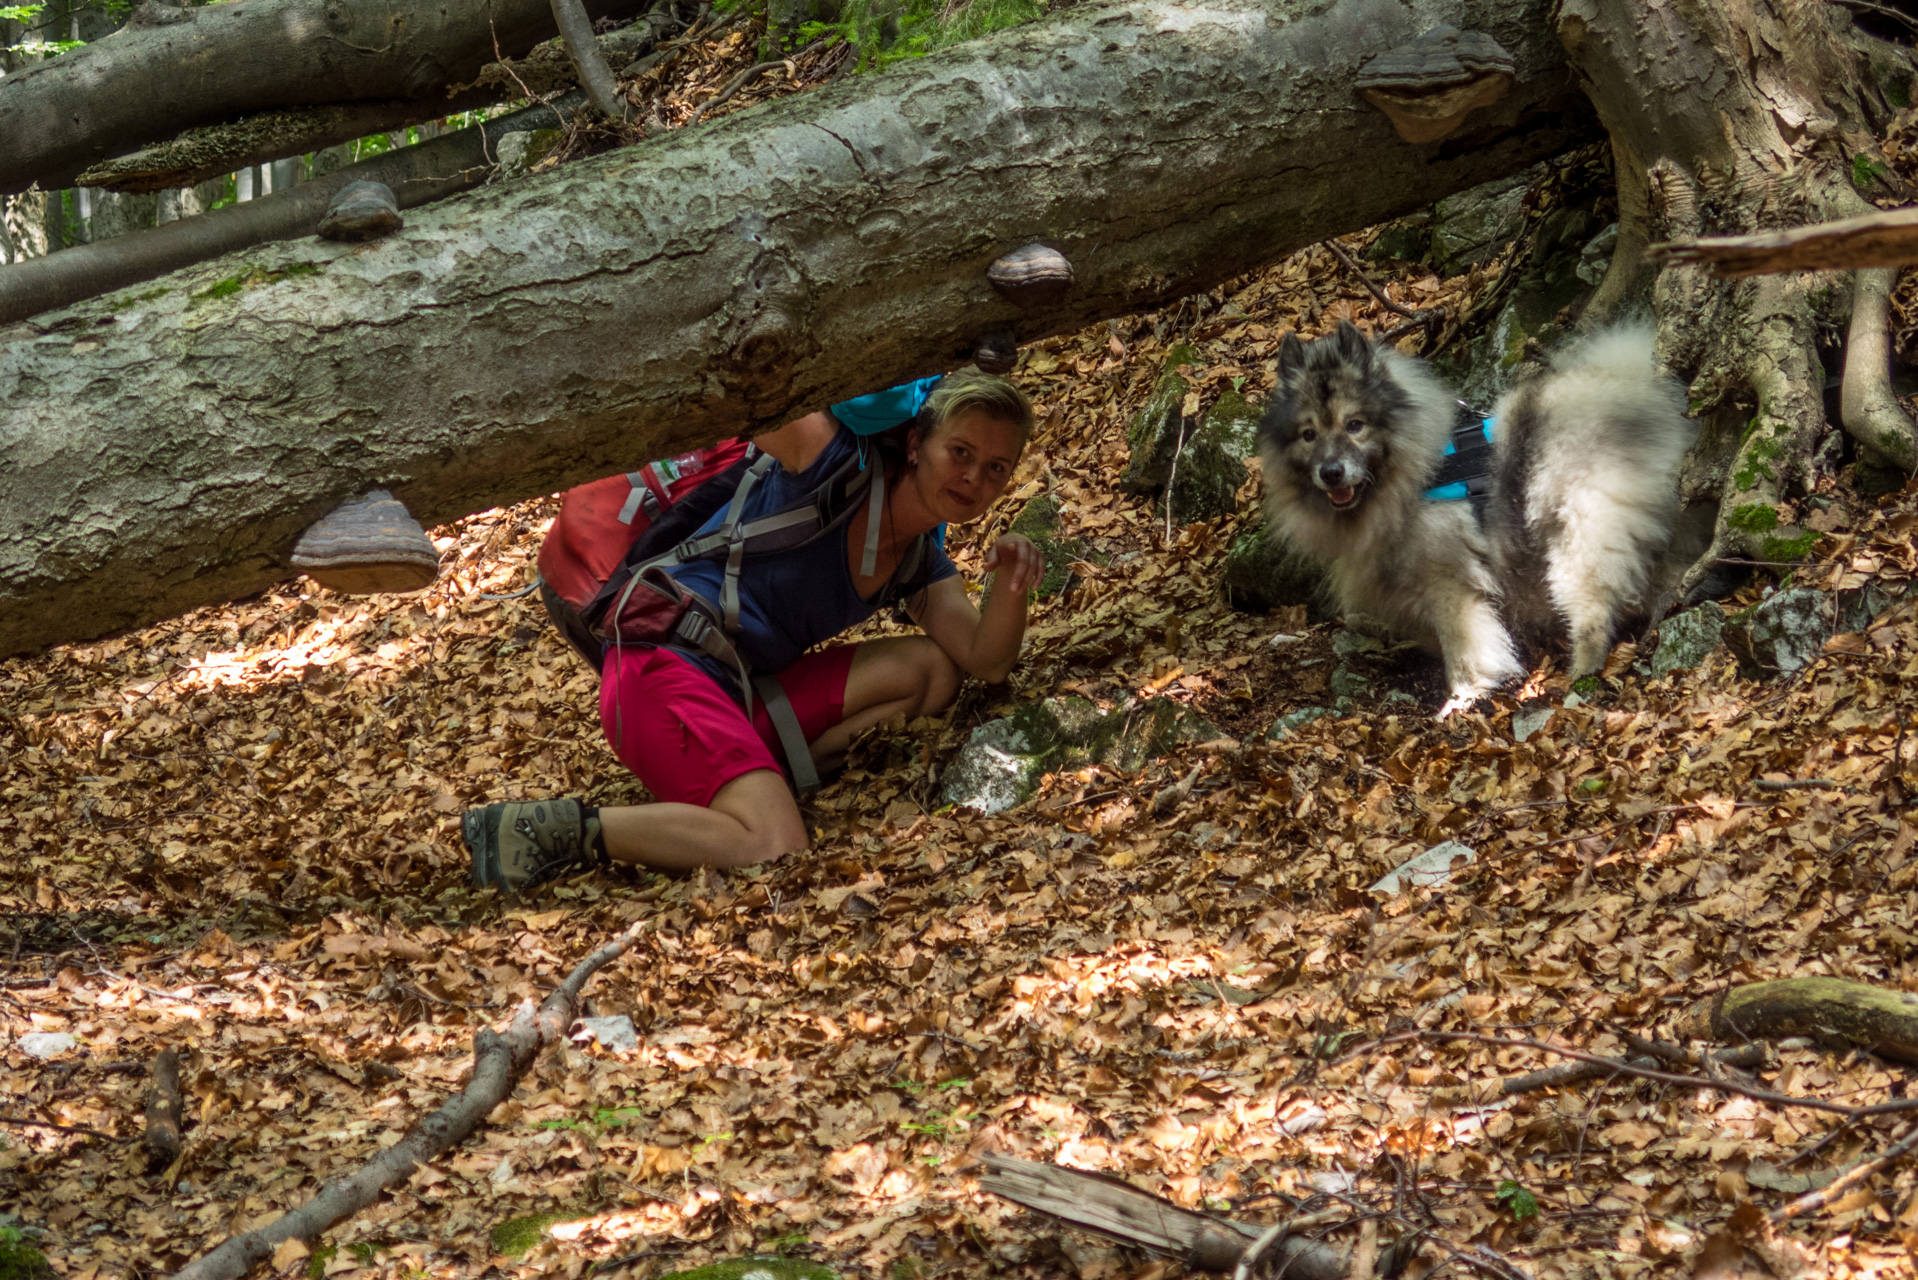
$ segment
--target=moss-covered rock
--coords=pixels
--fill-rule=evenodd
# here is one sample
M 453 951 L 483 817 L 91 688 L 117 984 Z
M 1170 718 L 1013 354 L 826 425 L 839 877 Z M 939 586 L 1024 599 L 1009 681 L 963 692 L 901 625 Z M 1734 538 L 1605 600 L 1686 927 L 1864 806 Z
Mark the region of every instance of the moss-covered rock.
M 1519 237 L 1524 229 L 1523 201 L 1526 190 L 1537 174 L 1531 171 L 1496 180 L 1442 199 L 1435 205 L 1429 232 L 1434 262 L 1444 275 L 1456 275 L 1503 253 L 1505 246 Z
M 1312 621 L 1325 621 L 1333 617 L 1323 571 L 1294 552 L 1272 534 L 1268 526 L 1261 523 L 1241 534 L 1228 552 L 1221 580 L 1228 600 L 1235 608 L 1257 611 L 1293 605 L 1305 605 Z
M 515 1256 L 528 1252 L 538 1244 L 549 1227 L 559 1223 L 578 1220 L 591 1214 L 574 1209 L 529 1215 L 500 1222 L 494 1225 L 489 1235 L 496 1254 Z
M 1128 492 L 1141 493 L 1155 492 L 1165 487 L 1179 443 L 1195 426 L 1184 418 L 1183 404 L 1192 387 L 1177 371 L 1180 366 L 1198 363 L 1199 357 L 1195 348 L 1182 344 L 1169 350 L 1162 375 L 1128 430 L 1129 459 L 1121 484 Z
M 1108 559 L 1094 550 L 1084 540 L 1059 536 L 1059 529 L 1062 506 L 1054 495 L 1042 493 L 1031 499 L 1012 522 L 1009 530 L 1029 538 L 1045 557 L 1046 571 L 1036 591 L 1040 598 L 1049 597 L 1065 589 L 1074 578 L 1070 566 L 1075 560 L 1104 565 Z
M 1676 671 L 1696 668 L 1721 644 L 1726 621 L 1725 612 L 1716 602 L 1708 602 L 1660 623 L 1658 643 L 1647 665 L 1647 672 L 1655 679 Z
M 747 1257 L 711 1263 L 694 1269 L 670 1273 L 659 1280 L 838 1280 L 836 1272 L 822 1265 L 804 1260 L 782 1257 Z
M 29 1242 L 25 1231 L 17 1227 L 0 1227 L 0 1280 L 52 1280 L 55 1274 L 42 1251 Z
M 1292 733 L 1315 720 L 1336 714 L 1331 708 L 1319 706 L 1307 706 L 1284 714 L 1275 719 L 1265 735 L 1268 740 L 1278 740 Z
M 1129 774 L 1181 743 L 1213 740 L 1226 736 L 1216 725 L 1168 698 L 1134 701 L 1108 711 L 1085 698 L 1064 696 L 1024 704 L 1009 716 L 978 727 L 947 768 L 941 783 L 941 801 L 995 815 L 1030 799 L 1045 773 L 1097 764 Z
M 1228 515 L 1236 510 L 1236 494 L 1246 481 L 1246 463 L 1256 456 L 1258 427 L 1263 410 L 1247 402 L 1236 390 L 1227 390 L 1207 412 L 1196 430 L 1190 431 L 1174 467 L 1169 470 L 1166 497 L 1175 520 L 1182 523 Z

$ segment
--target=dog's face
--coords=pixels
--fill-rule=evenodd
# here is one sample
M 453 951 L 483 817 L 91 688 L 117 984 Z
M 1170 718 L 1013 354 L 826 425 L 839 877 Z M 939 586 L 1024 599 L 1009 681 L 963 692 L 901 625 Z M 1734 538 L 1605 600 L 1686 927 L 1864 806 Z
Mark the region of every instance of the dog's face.
M 1390 461 L 1393 420 L 1410 407 L 1410 397 L 1395 383 L 1370 342 L 1350 322 L 1341 322 L 1335 334 L 1307 344 L 1291 333 L 1284 339 L 1278 356 L 1277 385 L 1262 431 L 1266 455 L 1282 461 L 1296 492 L 1293 500 L 1319 503 L 1331 513 L 1354 514 L 1361 509 L 1370 490 Z

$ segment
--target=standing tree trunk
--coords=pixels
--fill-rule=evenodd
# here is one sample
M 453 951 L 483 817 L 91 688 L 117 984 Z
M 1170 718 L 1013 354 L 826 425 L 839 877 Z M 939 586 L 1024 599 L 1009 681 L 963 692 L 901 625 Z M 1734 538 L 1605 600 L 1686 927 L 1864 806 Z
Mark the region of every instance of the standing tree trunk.
M 1794 528 L 1789 504 L 1836 455 L 1826 419 L 1819 330 L 1882 328 L 1888 273 L 1801 273 L 1721 281 L 1699 266 L 1648 267 L 1643 252 L 1654 241 L 1755 232 L 1869 213 L 1867 194 L 1895 194 L 1875 141 L 1915 82 L 1913 52 L 1857 31 L 1844 8 L 1818 0 L 1562 0 L 1558 33 L 1612 139 L 1621 215 L 1614 265 L 1592 307 L 1601 317 L 1651 303 L 1659 322 L 1661 355 L 1689 386 L 1702 431 L 1683 478 L 1686 500 L 1714 502 L 1719 508 L 1712 547 L 1686 577 L 1689 590 L 1724 556 L 1788 562 L 1808 552 L 1813 537 Z M 1847 398 L 1844 426 L 1867 453 L 1909 471 L 1918 463 L 1912 424 L 1891 396 L 1884 344 L 1853 341 L 1847 377 L 1871 395 Z
M 429 523 L 554 489 L 966 360 L 982 332 L 1010 328 L 1025 341 L 1206 289 L 1325 236 L 1365 227 L 1559 153 L 1596 133 L 1549 28 L 1548 0 L 1210 0 L 1135 0 L 1076 9 L 875 75 L 764 105 L 524 180 L 424 208 L 399 235 L 358 247 L 306 240 L 266 246 L 34 319 L 0 336 L 0 655 L 95 635 L 257 590 L 290 574 L 286 558 L 301 530 L 341 501 L 384 486 Z M 1439 142 L 1407 143 L 1352 88 L 1360 64 L 1442 20 L 1485 30 L 1516 57 L 1512 90 Z M 1023 314 L 989 288 L 984 271 L 1000 254 L 1038 239 L 1064 251 L 1078 276 L 1063 299 Z

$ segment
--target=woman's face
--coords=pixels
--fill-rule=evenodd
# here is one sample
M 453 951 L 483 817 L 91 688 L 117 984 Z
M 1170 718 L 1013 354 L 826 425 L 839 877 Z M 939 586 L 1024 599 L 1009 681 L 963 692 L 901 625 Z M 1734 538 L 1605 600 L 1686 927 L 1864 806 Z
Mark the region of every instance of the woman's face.
M 944 522 L 961 523 L 977 518 L 1005 491 L 1023 447 L 1023 435 L 1018 424 L 995 418 L 978 409 L 967 409 L 947 420 L 916 444 L 916 464 L 910 479 L 924 505 Z

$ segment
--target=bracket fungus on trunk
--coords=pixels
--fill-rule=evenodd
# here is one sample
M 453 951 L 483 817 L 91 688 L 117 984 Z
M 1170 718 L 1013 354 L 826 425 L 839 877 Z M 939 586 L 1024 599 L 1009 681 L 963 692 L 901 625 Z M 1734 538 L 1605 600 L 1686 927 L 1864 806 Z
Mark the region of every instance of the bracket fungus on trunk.
M 988 281 L 999 294 L 1025 311 L 1036 310 L 1062 298 L 1074 281 L 1071 263 L 1060 251 L 1035 242 L 1009 252 L 993 262 L 986 272 Z M 975 344 L 973 362 L 984 373 L 1008 374 L 1016 365 L 1018 354 L 1017 338 L 1010 328 L 995 328 L 981 335 Z
M 318 225 L 317 234 L 322 238 L 338 241 L 365 241 L 383 237 L 401 229 L 403 221 L 394 192 L 383 183 L 368 180 L 350 182 L 334 195 Z
M 438 552 L 431 540 L 403 505 L 384 489 L 376 489 L 359 499 L 346 502 L 308 528 L 290 556 L 290 564 L 323 587 L 349 594 L 397 593 L 423 589 L 434 581 L 438 570 Z
M 1420 143 L 1439 140 L 1456 130 L 1471 110 L 1497 102 L 1513 88 L 1516 69 L 1513 57 L 1488 35 L 1438 24 L 1413 40 L 1373 57 L 1361 68 L 1353 83 L 1362 97 L 1385 113 L 1405 142 Z

